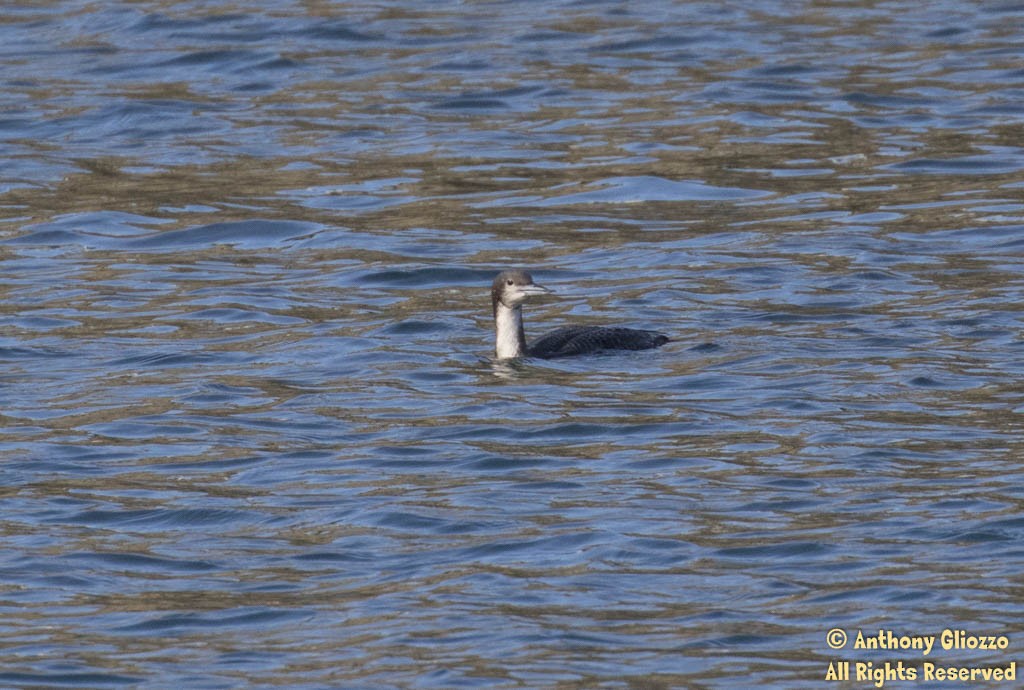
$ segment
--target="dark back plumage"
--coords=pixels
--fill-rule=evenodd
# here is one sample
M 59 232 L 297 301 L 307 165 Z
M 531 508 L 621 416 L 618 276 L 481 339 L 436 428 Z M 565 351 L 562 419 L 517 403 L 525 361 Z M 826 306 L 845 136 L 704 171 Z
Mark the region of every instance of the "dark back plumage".
M 547 359 L 591 353 L 608 350 L 644 350 L 658 347 L 669 341 L 668 336 L 655 331 L 618 327 L 580 326 L 570 326 L 557 329 L 542 336 L 530 344 L 527 349 L 529 356 Z

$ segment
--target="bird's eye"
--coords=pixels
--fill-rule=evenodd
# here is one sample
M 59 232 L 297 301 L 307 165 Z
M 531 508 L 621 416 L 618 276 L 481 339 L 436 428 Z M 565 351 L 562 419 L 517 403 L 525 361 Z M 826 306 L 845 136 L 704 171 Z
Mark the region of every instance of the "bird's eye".
M 507 281 L 507 285 L 510 286 L 511 286 L 515 283 L 514 282 L 512 279 L 508 279 Z

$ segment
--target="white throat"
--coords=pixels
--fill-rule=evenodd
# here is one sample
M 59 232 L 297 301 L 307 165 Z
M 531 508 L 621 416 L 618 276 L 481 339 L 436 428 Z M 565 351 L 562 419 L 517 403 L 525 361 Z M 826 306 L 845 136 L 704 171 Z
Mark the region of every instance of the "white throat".
M 496 345 L 495 349 L 497 358 L 504 359 L 521 357 L 525 355 L 525 343 L 523 337 L 522 313 L 520 307 L 510 308 L 499 302 L 495 312 Z

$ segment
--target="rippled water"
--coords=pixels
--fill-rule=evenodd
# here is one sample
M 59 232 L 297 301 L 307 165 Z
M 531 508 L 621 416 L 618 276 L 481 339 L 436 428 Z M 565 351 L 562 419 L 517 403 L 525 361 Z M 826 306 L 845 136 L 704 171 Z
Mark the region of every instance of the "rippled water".
M 1024 5 L 994 2 L 504 3 L 68 2 L 9 3 L 0 13 L 1 104 L 0 245 L 0 492 L 0 684 L 11 687 L 819 688 L 872 686 L 824 681 L 830 660 L 922 662 L 909 652 L 830 650 L 828 629 L 922 635 L 950 628 L 1010 637 L 1009 651 L 936 651 L 939 664 L 1002 665 L 1024 657 L 1024 534 L 1022 274 L 1024 251 Z M 664 329 L 675 341 L 658 351 L 511 364 L 491 362 L 489 280 L 506 266 L 525 266 L 559 294 L 527 310 L 532 334 L 567 323 L 610 323 Z M 953 687 L 924 681 L 896 687 Z

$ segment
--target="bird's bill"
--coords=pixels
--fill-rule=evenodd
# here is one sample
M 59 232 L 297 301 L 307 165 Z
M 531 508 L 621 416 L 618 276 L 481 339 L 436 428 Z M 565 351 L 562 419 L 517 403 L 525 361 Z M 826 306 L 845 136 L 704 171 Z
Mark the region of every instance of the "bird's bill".
M 548 294 L 552 294 L 551 290 L 542 286 L 534 284 L 519 286 L 518 290 L 526 296 L 530 296 Z

